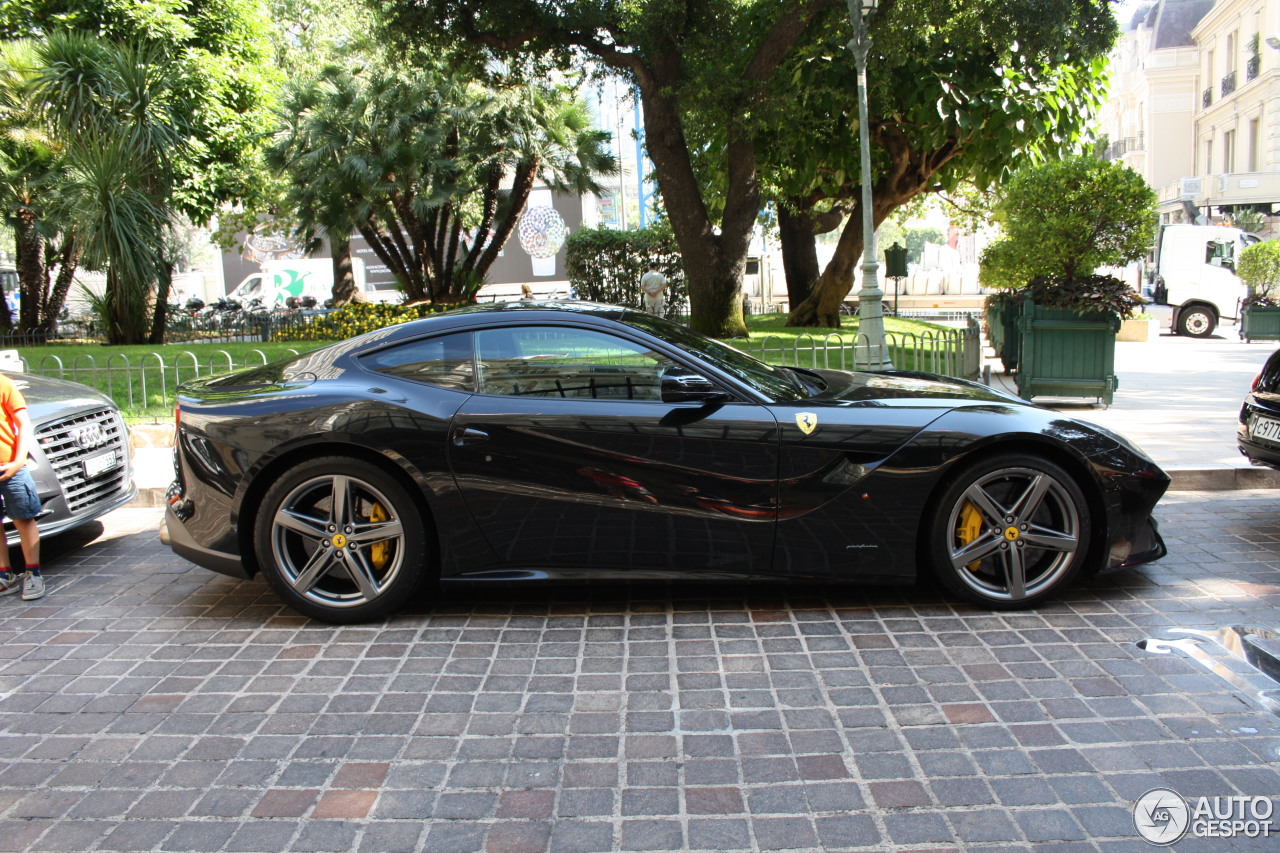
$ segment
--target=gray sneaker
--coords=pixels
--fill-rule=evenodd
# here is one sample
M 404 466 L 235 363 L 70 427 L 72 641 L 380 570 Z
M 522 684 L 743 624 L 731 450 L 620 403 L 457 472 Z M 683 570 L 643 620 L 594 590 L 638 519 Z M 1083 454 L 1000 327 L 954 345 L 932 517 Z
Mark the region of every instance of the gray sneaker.
M 44 581 L 41 575 L 28 572 L 24 574 L 24 579 L 22 585 L 22 601 L 28 601 L 36 600 L 43 597 L 46 591 Z
M 22 581 L 21 577 L 10 570 L 0 571 L 0 596 L 12 594 L 19 591 L 22 586 Z

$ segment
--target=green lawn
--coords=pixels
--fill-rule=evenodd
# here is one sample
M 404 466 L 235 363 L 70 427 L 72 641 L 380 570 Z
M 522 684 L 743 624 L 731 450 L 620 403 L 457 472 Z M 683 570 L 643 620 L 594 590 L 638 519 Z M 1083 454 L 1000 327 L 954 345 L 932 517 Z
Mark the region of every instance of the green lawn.
M 177 384 L 195 377 L 221 373 L 239 367 L 269 362 L 292 353 L 307 352 L 324 344 L 310 342 L 285 343 L 223 343 L 109 347 L 97 344 L 73 343 L 21 348 L 17 350 L 32 372 L 61 377 L 95 387 L 112 397 L 130 421 L 142 421 L 170 418 Z M 748 315 L 749 340 L 729 339 L 731 345 L 774 363 L 806 367 L 853 368 L 853 353 L 847 347 L 856 341 L 858 318 L 846 318 L 842 329 L 786 328 L 784 314 Z M 917 350 L 904 343 L 951 332 L 947 327 L 916 320 L 885 318 L 891 357 L 896 368 L 937 370 L 936 364 L 918 363 Z

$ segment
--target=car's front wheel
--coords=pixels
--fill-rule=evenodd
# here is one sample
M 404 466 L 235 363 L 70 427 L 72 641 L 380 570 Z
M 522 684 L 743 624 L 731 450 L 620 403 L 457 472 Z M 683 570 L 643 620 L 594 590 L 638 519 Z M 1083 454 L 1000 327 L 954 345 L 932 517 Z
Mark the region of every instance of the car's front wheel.
M 333 623 L 354 623 L 382 617 L 408 604 L 427 576 L 426 535 L 418 510 L 408 491 L 392 477 L 376 467 L 340 457 L 320 457 L 292 467 L 269 488 L 257 513 L 254 539 L 256 556 L 267 582 L 289 606 L 310 617 Z
M 1061 467 L 1049 461 L 1022 454 L 981 460 L 954 475 L 936 504 L 927 546 L 933 571 L 947 588 L 966 600 L 996 609 L 1014 609 L 1035 606 L 1056 593 L 1079 573 L 1088 552 L 1091 526 L 1087 501 L 1074 479 Z

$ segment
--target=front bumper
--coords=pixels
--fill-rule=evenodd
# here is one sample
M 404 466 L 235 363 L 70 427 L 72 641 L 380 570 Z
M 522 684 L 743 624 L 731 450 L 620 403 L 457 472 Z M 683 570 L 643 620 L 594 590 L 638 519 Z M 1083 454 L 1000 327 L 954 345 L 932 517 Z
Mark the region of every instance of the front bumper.
M 1167 555 L 1167 548 L 1159 532 L 1157 520 L 1153 517 L 1149 517 L 1146 524 L 1138 533 L 1131 544 L 1131 551 L 1129 556 L 1120 563 L 1116 568 L 1128 568 L 1157 560 Z
M 1242 436 L 1238 436 L 1237 445 L 1240 452 L 1254 465 L 1269 467 L 1275 469 L 1280 469 L 1280 448 L 1266 445 L 1246 439 Z
M 88 510 L 72 515 L 65 514 L 65 505 L 58 493 L 57 509 L 50 509 L 51 501 L 41 496 L 45 509 L 37 518 L 39 533 L 42 538 L 50 537 L 86 524 L 132 502 L 137 496 L 137 488 L 130 479 L 127 488 L 108 500 L 95 504 Z M 20 544 L 20 536 L 6 516 L 4 520 L 4 531 L 7 544 L 12 546 Z

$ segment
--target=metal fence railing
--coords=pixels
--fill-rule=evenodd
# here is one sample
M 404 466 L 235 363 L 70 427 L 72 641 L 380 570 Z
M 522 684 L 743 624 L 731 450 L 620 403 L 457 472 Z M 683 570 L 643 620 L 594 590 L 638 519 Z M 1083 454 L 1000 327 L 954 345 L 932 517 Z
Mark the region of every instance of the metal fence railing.
M 835 332 L 824 336 L 803 335 L 788 338 L 772 335 L 745 343 L 735 341 L 734 346 L 769 363 L 790 366 L 850 370 L 883 363 L 885 354 L 896 369 L 921 371 L 969 379 L 978 377 L 981 367 L 981 327 L 975 318 L 969 316 L 965 327 L 961 328 L 913 333 L 885 332 L 885 352 L 874 350 L 865 335 L 857 335 L 851 340 Z
M 44 355 L 35 360 L 22 359 L 24 372 L 67 380 L 89 386 L 110 397 L 127 414 L 140 414 L 171 409 L 176 401 L 176 390 L 179 384 L 191 379 L 223 373 L 240 368 L 264 365 L 270 360 L 261 350 L 252 350 L 237 358 L 224 351 L 204 355 L 204 359 L 189 351 L 168 352 L 168 360 L 159 353 L 147 353 L 135 361 L 123 353 L 113 353 L 101 361 L 93 356 L 81 354 L 67 362 L 55 354 Z
M 139 357 L 116 352 L 104 358 L 81 354 L 67 360 L 53 353 L 22 360 L 24 372 L 59 378 L 88 385 L 112 398 L 127 415 L 154 415 L 173 409 L 178 385 L 186 380 L 228 372 L 235 369 L 266 364 L 272 358 L 256 348 L 237 357 L 223 350 L 198 355 L 190 351 L 168 347 Z M 895 369 L 922 371 L 972 379 L 979 375 L 981 360 L 980 327 L 972 317 L 964 328 L 914 334 L 886 333 L 888 355 Z M 825 336 L 803 335 L 794 339 L 771 335 L 745 344 L 736 341 L 734 345 L 766 361 L 780 365 L 838 369 L 854 369 L 881 360 L 872 358 L 865 335 L 849 340 L 835 333 Z

